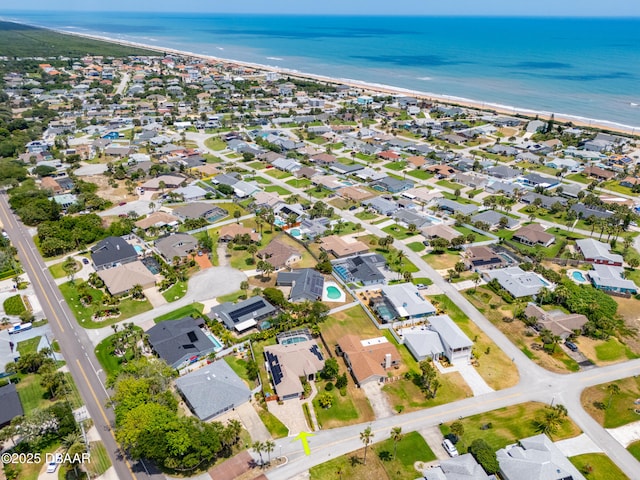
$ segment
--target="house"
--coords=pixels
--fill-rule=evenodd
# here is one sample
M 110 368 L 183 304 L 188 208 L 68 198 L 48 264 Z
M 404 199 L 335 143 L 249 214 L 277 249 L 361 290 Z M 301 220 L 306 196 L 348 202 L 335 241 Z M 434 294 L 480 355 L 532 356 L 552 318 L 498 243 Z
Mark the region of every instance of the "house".
M 317 343 L 313 340 L 307 340 L 298 343 L 280 344 L 265 347 L 264 351 L 267 367 L 272 379 L 276 393 L 280 400 L 299 398 L 304 390 L 300 378 L 302 377 L 308 380 L 314 380 L 317 373 L 324 368 L 324 357 Z
M 0 410 L 0 429 L 10 424 L 13 419 L 24 415 L 24 413 L 22 405 L 14 383 L 9 383 L 1 387 L 0 388 L 0 404 L 2 407 Z
M 128 243 L 121 237 L 110 236 L 98 242 L 91 250 L 91 257 L 95 270 L 101 270 L 111 268 L 128 263 L 136 261 L 139 256 L 133 246 Z
M 366 190 L 359 188 L 351 186 L 347 186 L 336 191 L 337 194 L 342 197 L 353 201 L 358 203 L 371 198 L 375 195 Z
M 182 197 L 184 201 L 188 202 L 192 202 L 204 199 L 208 192 L 204 189 L 196 185 L 188 185 L 188 186 L 177 188 L 173 193 Z
M 338 178 L 332 175 L 316 175 L 311 180 L 314 185 L 319 185 L 331 191 L 335 191 L 345 186 L 343 183 L 338 180 Z
M 384 160 L 395 161 L 400 160 L 401 156 L 394 152 L 389 150 L 386 150 L 379 152 L 377 156 L 382 159 Z
M 153 326 L 146 332 L 149 344 L 155 353 L 169 365 L 178 370 L 182 369 L 214 352 L 217 346 L 212 341 L 200 328 L 205 325 L 202 319 L 197 320 L 191 317 L 186 317 L 181 319 L 161 322 Z
M 214 204 L 202 202 L 194 202 L 196 203 L 191 203 L 178 207 L 173 210 L 173 213 L 181 219 L 185 220 L 188 219 L 193 219 L 204 218 L 210 221 L 218 220 L 227 216 L 228 212 L 225 210 Z
M 383 298 L 386 302 L 392 308 L 396 318 L 401 318 L 405 320 L 410 320 L 422 318 L 435 314 L 436 310 L 434 306 L 422 296 L 416 286 L 410 283 L 401 283 L 382 287 L 381 292 Z
M 337 158 L 327 153 L 320 153 L 320 154 L 312 156 L 310 159 L 311 162 L 317 163 L 321 165 L 328 165 L 337 162 Z
M 504 165 L 497 165 L 487 169 L 487 174 L 492 177 L 504 180 L 514 179 L 520 176 L 522 172 L 518 169 L 514 168 Z
M 474 174 L 469 174 L 460 172 L 455 174 L 451 178 L 451 180 L 471 188 L 476 189 L 483 189 L 487 184 L 487 179 L 486 177 Z
M 450 226 L 440 223 L 423 227 L 421 230 L 422 235 L 429 240 L 436 238 L 442 238 L 450 241 L 457 237 L 462 236 L 462 234 Z
M 331 236 L 321 238 L 320 249 L 335 256 L 337 258 L 339 258 L 357 254 L 365 253 L 369 251 L 369 247 L 365 244 L 357 240 L 348 242 L 343 238 L 336 235 L 329 235 Z
M 589 177 L 595 178 L 595 179 L 603 181 L 609 180 L 615 177 L 616 173 L 612 171 L 608 170 L 595 166 L 588 166 L 583 170 L 583 174 Z
M 193 252 L 198 249 L 199 241 L 194 237 L 185 233 L 173 233 L 169 235 L 155 240 L 155 248 L 168 262 L 172 262 L 177 257 L 184 260 L 187 257 Z
M 416 169 L 420 169 L 426 165 L 426 161 L 425 157 L 421 156 L 411 156 L 406 159 L 407 163 L 411 165 Z
M 500 466 L 500 475 L 505 480 L 585 480 L 585 478 L 578 470 L 564 455 L 556 445 L 545 434 L 542 434 L 520 440 L 518 444 L 510 445 L 497 451 L 496 455 Z
M 226 361 L 218 360 L 176 379 L 175 384 L 179 393 L 195 416 L 204 421 L 209 421 L 228 411 L 233 410 L 251 400 L 251 392 L 243 380 L 234 372 Z
M 540 224 L 534 224 L 536 223 L 524 226 L 515 232 L 512 238 L 513 240 L 528 246 L 537 246 L 548 247 L 555 242 L 555 236 L 545 232 L 545 228 Z
M 135 261 L 133 262 L 120 265 L 107 269 L 98 271 L 98 276 L 101 278 L 110 294 L 115 296 L 127 293 L 133 288 L 138 285 L 145 289 L 155 286 L 156 278 L 141 261 Z
M 560 337 L 565 340 L 577 331 L 581 331 L 588 321 L 588 319 L 585 315 L 577 314 L 567 314 L 559 310 L 546 311 L 532 302 L 530 302 L 525 309 L 525 315 L 529 318 L 534 318 L 538 321 L 538 325 L 542 328 L 550 330 L 552 334 Z
M 266 208 L 271 209 L 275 208 L 279 203 L 284 203 L 282 199 L 277 195 L 270 193 L 261 191 L 256 193 L 253 197 L 255 206 L 258 210 Z
M 584 190 L 584 186 L 579 184 L 563 184 L 555 191 L 564 197 L 574 198 L 578 198 L 580 192 Z M 557 190 L 561 188 L 561 191 Z
M 591 238 L 589 238 L 576 240 L 576 245 L 586 261 L 590 263 L 617 266 L 622 266 L 623 262 L 623 257 L 617 254 L 611 253 L 609 245 Z
M 539 187 L 546 189 L 552 188 L 557 186 L 561 183 L 558 179 L 548 176 L 543 175 L 536 173 L 529 173 L 521 177 L 521 181 L 524 186 L 532 188 Z
M 503 181 L 495 181 L 487 184 L 486 191 L 488 192 L 501 194 L 512 197 L 516 196 L 518 193 L 522 191 L 522 187 L 517 183 L 510 183 Z
M 287 244 L 276 238 L 271 241 L 265 248 L 257 252 L 257 257 L 269 263 L 277 270 L 288 267 L 302 259 L 302 254 L 295 248 Z
M 355 381 L 360 386 L 372 382 L 383 383 L 387 380 L 388 376 L 387 372 L 391 369 L 399 366 L 401 362 L 401 356 L 396 347 L 384 337 L 380 337 L 362 340 L 357 335 L 346 335 L 338 340 L 337 353 L 343 357 L 345 362 Z
M 219 229 L 219 241 L 228 242 L 238 237 L 243 237 L 244 235 L 248 235 L 252 242 L 259 242 L 261 238 L 260 234 L 256 232 L 252 229 L 244 226 L 240 224 L 232 224 L 225 225 Z
M 357 283 L 366 286 L 385 283 L 385 277 L 381 271 L 386 266 L 386 259 L 377 253 L 362 255 L 356 255 L 338 260 L 332 261 L 333 269 L 342 280 L 347 283 Z
M 274 167 L 280 170 L 287 172 L 292 173 L 302 168 L 302 165 L 298 162 L 294 160 L 286 158 L 281 157 L 271 162 Z
M 60 185 L 54 178 L 50 177 L 45 177 L 41 179 L 40 185 L 42 189 L 51 191 L 52 193 L 57 194 L 62 193 L 63 189 Z
M 419 229 L 431 224 L 431 220 L 424 216 L 411 210 L 402 208 L 393 213 L 393 217 L 399 225 L 403 226 L 408 228 L 411 225 L 413 225 Z
M 440 460 L 439 464 L 423 470 L 424 475 L 423 480 L 495 480 L 495 476 L 487 474 L 481 465 L 479 465 L 471 453 L 466 453 L 456 457 Z
M 444 197 L 443 196 L 442 192 L 438 190 L 430 190 L 425 187 L 416 187 L 418 188 L 413 188 L 402 193 L 402 197 L 408 198 L 415 202 L 425 205 L 429 204 L 440 198 Z
M 141 188 L 152 191 L 157 191 L 167 189 L 173 189 L 179 187 L 184 181 L 185 183 L 185 178 L 177 176 L 169 175 L 163 175 L 151 179 L 145 182 L 141 185 Z
M 383 215 L 389 216 L 398 209 L 398 204 L 394 201 L 385 199 L 381 197 L 376 197 L 369 199 L 362 202 L 363 205 L 374 210 L 380 214 Z
M 254 327 L 259 326 L 261 322 L 272 317 L 277 313 L 277 309 L 266 300 L 260 296 L 256 296 L 239 302 L 235 304 L 228 302 L 212 307 L 208 315 L 212 319 L 222 322 L 228 330 L 240 333 Z
M 489 281 L 496 279 L 502 288 L 511 294 L 515 298 L 519 298 L 536 295 L 543 287 L 548 287 L 549 283 L 545 281 L 539 276 L 532 272 L 527 272 L 523 270 L 518 266 L 512 266 L 510 267 L 485 271 L 482 275 Z
M 540 200 L 540 206 L 548 210 L 551 209 L 554 204 L 557 203 L 564 206 L 567 204 L 567 199 L 561 197 L 557 197 L 539 194 L 534 192 L 530 192 L 525 195 L 521 198 L 522 203 L 529 204 L 536 204 L 538 199 Z
M 503 228 L 501 222 L 507 221 L 504 228 L 511 229 L 515 227 L 519 224 L 519 221 L 505 214 L 503 214 L 494 210 L 486 210 L 471 217 L 471 223 L 474 224 L 480 223 L 488 225 L 490 230 L 491 229 Z
M 372 182 L 372 186 L 381 188 L 391 193 L 399 193 L 410 189 L 414 187 L 414 182 L 407 180 L 402 180 L 387 176 L 387 177 Z
M 438 334 L 442 342 L 444 349 L 443 351 L 444 355 L 452 364 L 461 363 L 468 364 L 471 358 L 473 343 L 466 335 L 453 321 L 448 315 L 437 315 L 429 317 L 429 328 Z
M 300 229 L 304 234 L 307 238 L 313 239 L 324 234 L 330 227 L 331 222 L 329 218 L 323 217 L 319 217 L 312 219 L 308 218 L 304 218 L 300 223 Z
M 73 194 L 61 194 L 55 195 L 51 198 L 63 209 L 66 209 L 77 202 L 77 196 Z
M 557 157 L 552 160 L 546 163 L 545 166 L 556 169 L 561 170 L 566 169 L 565 171 L 573 172 L 577 171 L 580 166 L 579 162 L 570 158 L 563 158 Z
M 339 162 L 335 162 L 328 168 L 332 171 L 342 175 L 349 175 L 364 169 L 363 165 L 359 163 L 355 163 L 350 165 L 345 165 Z
M 620 185 L 626 187 L 631 188 L 635 187 L 640 184 L 640 178 L 628 176 L 624 178 L 624 179 L 620 181 Z
M 424 169 L 429 172 L 440 178 L 446 178 L 455 174 L 459 171 L 454 168 L 447 165 L 443 165 L 437 164 L 439 165 L 433 165 L 429 166 Z
M 179 219 L 175 216 L 165 212 L 160 211 L 154 212 L 142 219 L 135 222 L 134 225 L 139 228 L 145 231 L 149 230 L 151 228 L 160 228 L 168 226 L 175 226 L 179 224 Z
M 289 294 L 289 300 L 293 302 L 306 301 L 316 301 L 322 299 L 324 284 L 324 278 L 320 273 L 313 269 L 307 268 L 302 269 L 296 269 L 289 272 L 282 271 L 277 273 L 276 286 L 292 287 Z
M 613 216 L 614 213 L 603 208 L 597 206 L 591 205 L 586 205 L 582 203 L 576 203 L 571 206 L 571 210 L 577 214 L 578 218 L 588 219 L 589 217 L 593 217 L 603 219 L 607 219 Z
M 623 278 L 624 270 L 620 267 L 607 265 L 593 264 L 593 270 L 586 272 L 593 286 L 601 291 L 623 294 L 637 294 L 638 288 L 635 283 L 631 280 Z
M 440 209 L 454 215 L 459 214 L 466 216 L 474 213 L 478 210 L 478 206 L 473 204 L 463 204 L 453 200 L 450 200 L 446 198 L 438 199 L 438 205 Z

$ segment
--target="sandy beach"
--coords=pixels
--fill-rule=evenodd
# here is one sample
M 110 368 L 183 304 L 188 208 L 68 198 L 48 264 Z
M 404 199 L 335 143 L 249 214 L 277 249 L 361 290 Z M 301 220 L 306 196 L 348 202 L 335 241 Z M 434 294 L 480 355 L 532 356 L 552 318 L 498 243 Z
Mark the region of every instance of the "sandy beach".
M 538 118 L 546 121 L 553 115 L 556 122 L 563 123 L 570 123 L 576 126 L 596 129 L 637 136 L 640 131 L 640 127 L 636 127 L 603 120 L 587 118 L 568 114 L 527 109 L 464 98 L 408 89 L 346 78 L 335 78 L 268 65 L 240 61 L 232 59 L 163 47 L 91 34 L 80 33 L 48 28 L 56 33 L 81 37 L 132 47 L 142 48 L 152 51 L 196 58 L 208 62 L 222 62 L 267 72 L 275 72 L 279 74 L 302 79 L 309 79 L 337 85 L 346 85 L 359 89 L 364 93 L 399 95 L 409 95 L 425 101 L 470 108 L 487 112 L 493 112 L 505 115 L 518 115 L 533 119 Z M 39 28 L 47 28 L 36 25 L 30 25 Z

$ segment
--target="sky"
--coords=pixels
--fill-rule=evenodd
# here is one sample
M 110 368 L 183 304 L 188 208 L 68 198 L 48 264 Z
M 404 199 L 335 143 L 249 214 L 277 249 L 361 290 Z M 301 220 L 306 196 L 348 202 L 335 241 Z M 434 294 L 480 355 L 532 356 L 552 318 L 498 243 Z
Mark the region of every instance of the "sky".
M 149 10 L 171 12 L 262 13 L 285 14 L 361 14 L 384 15 L 457 15 L 556 16 L 603 16 L 640 17 L 640 1 L 632 0 L 459 0 L 452 1 L 434 0 L 250 0 L 231 1 L 217 0 L 65 0 L 21 0 L 17 2 L 6 2 L 4 8 L 0 7 L 0 14 L 5 10 L 105 11 L 145 11 Z

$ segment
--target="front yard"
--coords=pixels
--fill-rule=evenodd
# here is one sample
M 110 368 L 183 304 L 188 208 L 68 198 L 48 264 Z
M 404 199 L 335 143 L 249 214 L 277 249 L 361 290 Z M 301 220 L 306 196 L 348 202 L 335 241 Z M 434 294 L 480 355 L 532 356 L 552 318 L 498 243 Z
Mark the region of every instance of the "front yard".
M 631 377 L 620 380 L 587 388 L 582 393 L 581 398 L 582 404 L 586 411 L 601 425 L 606 428 L 614 428 L 634 422 L 640 421 L 640 414 L 635 412 L 640 410 L 640 405 L 635 403 L 640 397 L 640 378 L 636 377 Z

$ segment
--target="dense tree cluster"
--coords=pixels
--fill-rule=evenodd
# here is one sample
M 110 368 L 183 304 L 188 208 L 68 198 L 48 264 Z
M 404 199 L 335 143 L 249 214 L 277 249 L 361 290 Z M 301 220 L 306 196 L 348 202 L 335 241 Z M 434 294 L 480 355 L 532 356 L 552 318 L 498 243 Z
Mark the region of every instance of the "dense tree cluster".
M 205 423 L 193 417 L 178 416 L 178 403 L 170 388 L 171 379 L 174 375 L 174 371 L 160 360 L 142 358 L 129 363 L 115 381 L 113 400 L 116 417 L 116 438 L 133 458 L 147 458 L 167 470 L 186 473 L 204 469 L 218 458 L 231 455 L 233 446 L 238 442 L 242 427 L 240 423 L 232 421 L 226 426 L 218 422 Z

